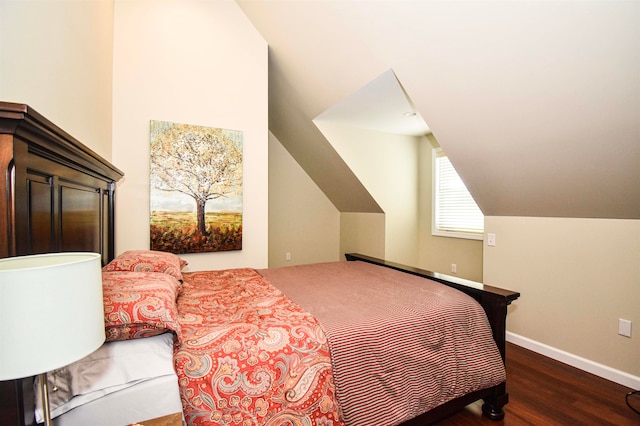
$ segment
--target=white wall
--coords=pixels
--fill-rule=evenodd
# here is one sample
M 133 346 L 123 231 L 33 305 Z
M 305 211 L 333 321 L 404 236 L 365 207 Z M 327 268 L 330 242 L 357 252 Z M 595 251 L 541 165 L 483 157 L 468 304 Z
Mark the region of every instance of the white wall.
M 243 214 L 243 249 L 239 251 L 182 255 L 189 263 L 189 270 L 238 267 L 266 267 L 268 262 L 268 180 L 267 45 L 234 1 L 189 1 L 115 0 L 114 25 L 113 161 L 126 175 L 118 187 L 116 221 L 116 251 L 149 248 L 149 120 L 159 120 L 239 130 L 243 132 L 244 153 Z
M 274 136 L 270 132 L 269 143 L 269 267 L 275 267 L 318 262 L 339 261 L 340 221 L 340 213 Z M 290 260 L 286 260 L 286 252 L 291 254 Z
M 636 377 L 636 385 L 640 386 L 640 267 L 640 220 L 624 220 L 504 217 L 485 217 L 485 232 L 496 233 L 496 247 L 484 247 L 484 282 L 521 292 L 521 298 L 513 303 L 509 311 L 507 324 L 509 332 Z M 635 327 L 630 338 L 618 336 L 618 318 L 631 320 Z
M 58 1 L 31 1 L 1 0 L 0 5 L 0 100 L 27 104 L 105 159 L 111 159 L 111 129 L 113 9 L 113 2 L 109 0 L 81 1 L 62 0 Z

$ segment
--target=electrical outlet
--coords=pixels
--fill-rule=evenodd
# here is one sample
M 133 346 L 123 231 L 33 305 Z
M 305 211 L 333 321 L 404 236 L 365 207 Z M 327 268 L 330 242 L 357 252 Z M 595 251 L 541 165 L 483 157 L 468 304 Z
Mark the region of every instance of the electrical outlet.
M 626 337 L 631 337 L 631 332 L 632 322 L 628 320 L 623 319 L 619 319 L 619 332 L 618 330 L 619 335 Z
M 457 274 L 457 265 L 454 263 L 452 263 L 451 266 L 451 272 L 455 274 L 456 272 Z
M 289 252 L 285 253 L 285 259 L 286 261 L 290 261 L 291 259 L 291 254 L 292 253 Z

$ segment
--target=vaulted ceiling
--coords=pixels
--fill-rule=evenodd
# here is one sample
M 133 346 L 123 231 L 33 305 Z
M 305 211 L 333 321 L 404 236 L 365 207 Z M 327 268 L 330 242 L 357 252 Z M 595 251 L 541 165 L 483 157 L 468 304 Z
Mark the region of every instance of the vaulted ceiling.
M 640 219 L 640 24 L 640 1 L 464 1 L 236 0 L 266 41 L 270 47 L 269 86 L 270 129 L 340 211 L 380 211 L 379 207 L 313 123 L 313 119 L 391 70 L 417 111 L 424 118 L 486 216 L 535 216 Z

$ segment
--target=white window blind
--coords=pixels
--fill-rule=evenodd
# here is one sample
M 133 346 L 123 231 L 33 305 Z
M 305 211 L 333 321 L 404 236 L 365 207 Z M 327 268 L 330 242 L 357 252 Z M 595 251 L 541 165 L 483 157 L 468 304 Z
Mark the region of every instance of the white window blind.
M 435 235 L 477 239 L 481 239 L 484 231 L 484 216 L 471 196 L 465 185 L 442 150 L 436 149 L 434 153 L 434 201 L 433 226 L 432 233 Z

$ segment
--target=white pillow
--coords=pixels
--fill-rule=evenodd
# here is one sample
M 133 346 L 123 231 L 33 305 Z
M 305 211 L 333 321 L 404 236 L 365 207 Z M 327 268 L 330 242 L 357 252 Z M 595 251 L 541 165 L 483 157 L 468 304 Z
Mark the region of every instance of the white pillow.
M 158 336 L 106 343 L 90 355 L 65 367 L 47 373 L 51 418 L 54 418 L 74 408 L 106 395 L 156 377 L 175 374 L 173 367 L 173 333 L 165 333 Z M 39 423 L 44 421 L 39 378 L 35 380 L 36 410 L 36 419 Z

